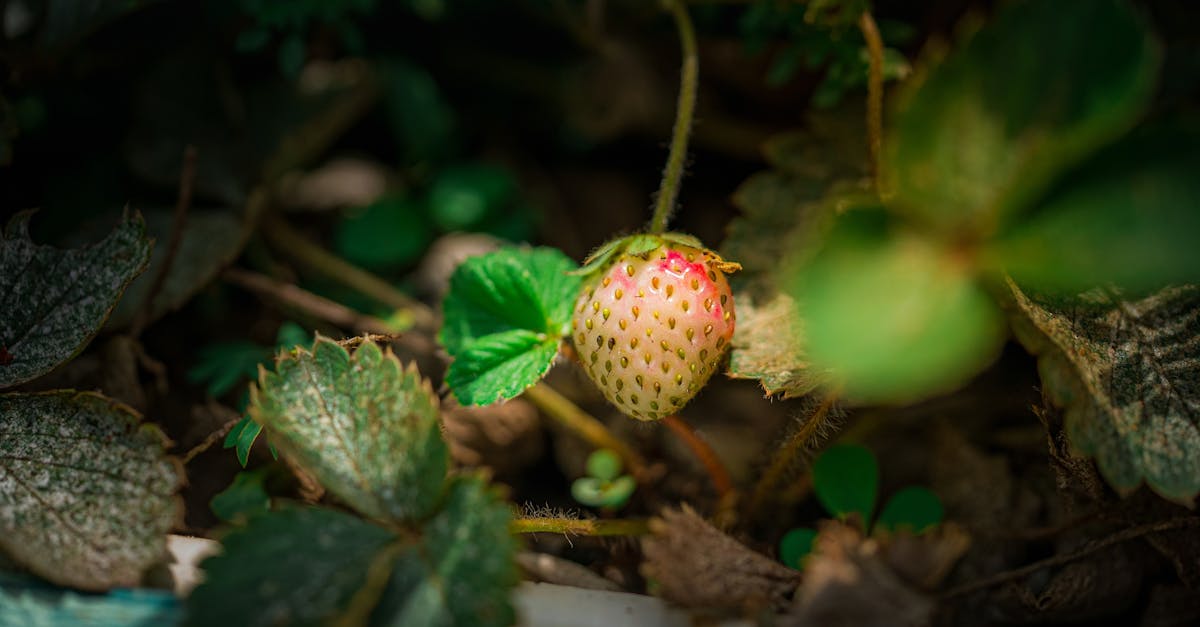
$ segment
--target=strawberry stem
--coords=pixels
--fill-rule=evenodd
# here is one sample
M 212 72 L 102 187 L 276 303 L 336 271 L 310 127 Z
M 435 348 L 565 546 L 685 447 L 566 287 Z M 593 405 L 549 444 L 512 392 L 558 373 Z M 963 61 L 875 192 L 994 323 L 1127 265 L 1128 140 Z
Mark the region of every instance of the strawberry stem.
M 632 519 L 606 519 L 602 520 L 588 519 L 530 517 L 532 518 L 516 518 L 510 522 L 510 532 L 514 534 L 544 532 L 585 536 L 634 536 L 647 535 L 649 531 L 648 520 Z
M 839 397 L 838 390 L 827 392 L 807 421 L 795 432 L 789 436 L 786 442 L 777 449 L 767 469 L 758 481 L 752 493 L 747 510 L 752 520 L 774 496 L 782 480 L 794 466 L 796 459 L 809 449 L 825 424 L 831 410 Z
M 523 396 L 539 408 L 547 415 L 597 448 L 606 448 L 615 451 L 622 459 L 631 474 L 640 482 L 645 481 L 647 468 L 645 460 L 626 443 L 616 438 L 600 421 L 583 410 L 543 381 L 525 391 Z
M 668 158 L 657 195 L 655 208 L 649 227 L 649 234 L 659 234 L 665 232 L 678 195 L 678 190 L 683 173 L 698 88 L 698 58 L 695 32 L 686 8 L 681 0 L 665 0 L 668 8 L 672 13 L 680 39 L 682 53 L 681 80 L 676 116 Z
M 869 164 L 871 173 L 874 178 L 877 193 L 882 193 L 882 178 L 880 165 L 883 141 L 883 125 L 882 118 L 884 82 L 883 73 L 883 42 L 875 20 L 869 11 L 864 11 L 860 17 L 859 24 L 861 32 L 867 45 L 869 56 L 867 106 L 866 120 L 868 133 Z

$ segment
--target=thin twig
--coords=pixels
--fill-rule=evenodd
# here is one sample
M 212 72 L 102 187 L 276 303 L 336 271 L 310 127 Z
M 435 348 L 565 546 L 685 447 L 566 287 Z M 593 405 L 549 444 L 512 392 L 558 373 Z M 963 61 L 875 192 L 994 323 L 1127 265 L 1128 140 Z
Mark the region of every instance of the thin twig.
M 881 169 L 880 165 L 883 147 L 883 102 L 884 88 L 883 65 L 883 42 L 876 23 L 870 11 L 864 11 L 860 17 L 859 26 L 867 45 L 869 56 L 867 110 L 866 116 L 870 171 L 875 180 L 877 192 L 882 193 L 883 189 Z
M 748 510 L 751 516 L 756 515 L 770 501 L 778 486 L 798 455 L 806 449 L 823 424 L 829 412 L 838 398 L 837 392 L 829 392 L 815 410 L 811 417 L 776 451 L 768 468 L 756 484 L 752 494 Z
M 1189 528 L 1200 527 L 1200 517 L 1183 517 L 1127 528 L 1098 541 L 1089 544 L 1073 552 L 1055 556 L 1015 569 L 987 577 L 952 588 L 942 593 L 941 598 L 947 599 L 961 596 L 1027 577 L 1043 569 L 1063 565 L 1081 559 L 1118 544 L 1154 533 Z
M 515 534 L 541 532 L 583 536 L 634 536 L 647 535 L 649 531 L 648 521 L 640 519 L 605 519 L 601 520 L 591 519 L 551 518 L 531 517 L 533 518 L 516 518 L 510 522 L 510 531 Z
M 299 233 L 278 216 L 270 216 L 264 220 L 263 231 L 271 243 L 282 253 L 311 271 L 350 287 L 388 306 L 406 311 L 411 315 L 416 329 L 431 334 L 435 327 L 435 317 L 430 308 L 406 295 L 381 278 L 356 266 L 329 252 Z
M 688 143 L 693 121 L 698 85 L 698 57 L 695 33 L 687 8 L 682 0 L 665 0 L 673 16 L 679 36 L 682 54 L 680 91 L 678 98 L 676 115 L 668 158 L 657 195 L 655 208 L 648 232 L 656 234 L 664 232 L 674 209 L 685 165 Z
M 178 254 L 184 234 L 188 213 L 192 200 L 196 168 L 196 148 L 188 144 L 183 153 L 178 196 L 173 217 L 171 231 L 164 258 L 155 275 L 130 331 L 132 337 L 139 337 L 153 315 L 154 303 L 164 286 L 168 275 Z
M 648 477 L 646 463 L 642 456 L 625 443 L 614 436 L 603 423 L 583 410 L 544 382 L 540 382 L 524 392 L 524 397 L 530 401 L 550 417 L 597 448 L 607 448 L 616 452 L 622 459 L 632 475 L 641 482 Z
M 182 464 L 186 466 L 199 455 L 209 449 L 217 442 L 223 440 L 232 428 L 241 420 L 241 416 L 239 415 L 226 422 L 218 429 L 209 435 L 201 442 L 187 451 L 182 458 Z
M 693 453 L 705 468 L 719 499 L 724 499 L 736 490 L 728 470 L 709 444 L 700 437 L 691 426 L 675 415 L 669 415 L 662 419 L 662 423 L 674 433 Z

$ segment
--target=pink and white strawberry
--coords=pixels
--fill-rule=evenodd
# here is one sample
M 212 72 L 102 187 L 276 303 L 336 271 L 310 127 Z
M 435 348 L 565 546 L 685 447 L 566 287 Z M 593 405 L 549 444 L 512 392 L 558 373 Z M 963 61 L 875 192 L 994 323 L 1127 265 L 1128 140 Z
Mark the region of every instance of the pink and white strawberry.
M 574 309 L 572 339 L 584 369 L 610 402 L 626 414 L 638 420 L 657 420 L 680 411 L 696 394 L 719 367 L 733 335 L 735 320 L 732 295 L 725 275 L 740 268 L 738 264 L 725 261 L 690 236 L 667 234 L 633 236 L 602 248 L 584 270 L 593 277 L 585 283 Z

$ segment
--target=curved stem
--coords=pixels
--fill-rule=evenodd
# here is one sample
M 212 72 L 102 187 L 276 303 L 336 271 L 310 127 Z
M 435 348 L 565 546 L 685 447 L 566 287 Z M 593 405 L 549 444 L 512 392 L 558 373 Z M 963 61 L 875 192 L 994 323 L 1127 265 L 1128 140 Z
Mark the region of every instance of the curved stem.
M 797 456 L 806 449 L 825 421 L 838 396 L 837 392 L 831 392 L 821 402 L 812 415 L 775 453 L 767 470 L 758 481 L 752 494 L 748 511 L 752 517 L 768 502 Z
M 675 205 L 684 168 L 694 112 L 698 87 L 698 57 L 695 33 L 690 17 L 682 0 L 667 0 L 667 5 L 673 16 L 680 39 L 682 53 L 681 80 L 675 121 L 668 158 L 656 200 L 656 205 L 648 232 L 655 234 L 664 232 Z
M 539 383 L 525 391 L 523 396 L 556 421 L 597 448 L 607 448 L 616 452 L 622 459 L 632 475 L 640 482 L 645 481 L 647 468 L 645 460 L 626 443 L 618 439 L 597 419 L 584 411 L 567 398 L 543 382 Z
M 882 118 L 884 82 L 883 73 L 883 42 L 876 23 L 870 11 L 864 11 L 860 17 L 859 26 L 868 48 L 869 56 L 867 109 L 867 123 L 870 170 L 875 180 L 876 191 L 882 193 L 883 182 L 880 165 L 883 142 L 883 125 Z
M 640 536 L 649 534 L 648 521 L 635 519 L 616 519 L 598 520 L 562 518 L 549 518 L 533 517 L 531 518 L 518 518 L 511 521 L 510 530 L 513 534 L 543 532 L 587 536 Z
M 672 431 L 693 453 L 706 469 L 718 497 L 723 499 L 734 490 L 733 482 L 729 473 L 720 459 L 708 443 L 699 437 L 691 426 L 675 415 L 669 415 L 662 419 L 662 423 Z

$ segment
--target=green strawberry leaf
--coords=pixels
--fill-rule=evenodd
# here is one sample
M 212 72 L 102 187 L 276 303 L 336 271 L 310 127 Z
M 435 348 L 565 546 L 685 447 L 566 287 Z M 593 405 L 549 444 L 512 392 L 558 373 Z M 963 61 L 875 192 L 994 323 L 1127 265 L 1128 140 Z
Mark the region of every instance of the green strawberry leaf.
M 826 449 L 814 460 L 812 468 L 813 486 L 816 496 L 827 511 L 840 519 L 844 519 L 851 514 L 858 514 L 861 518 L 860 522 L 865 526 L 873 513 L 878 492 L 879 472 L 875 456 L 866 448 L 859 445 L 839 444 Z
M 163 283 L 149 309 L 149 321 L 153 321 L 181 306 L 216 277 L 217 273 L 236 258 L 249 236 L 248 224 L 231 210 L 207 209 L 192 209 L 187 213 L 180 244 Z M 145 301 L 167 255 L 174 221 L 174 211 L 169 209 L 157 209 L 145 211 L 146 230 L 156 243 L 145 272 L 130 284 L 109 320 L 109 329 L 131 324 L 142 309 L 147 307 Z
M 519 579 L 515 564 L 516 542 L 509 531 L 510 510 L 479 477 L 459 477 L 450 484 L 441 510 L 423 525 L 421 544 L 404 549 L 396 561 L 391 577 L 372 616 L 371 625 L 405 627 L 415 626 L 506 627 L 515 623 L 515 614 L 508 595 Z
M 571 311 L 580 289 L 581 278 L 567 274 L 575 267 L 571 260 L 557 250 L 548 248 L 506 248 L 489 254 L 468 259 L 452 275 L 449 291 L 443 303 L 444 323 L 438 338 L 453 359 L 446 380 L 463 405 L 483 405 L 514 397 L 541 379 L 552 365 L 562 339 L 570 331 Z
M 269 511 L 270 499 L 265 487 L 265 482 L 270 468 L 262 468 L 254 471 L 240 472 L 235 476 L 232 484 L 212 498 L 209 509 L 222 521 L 229 522 Z
M 262 362 L 270 357 L 270 349 L 248 341 L 233 341 L 208 344 L 200 349 L 196 364 L 187 373 L 187 380 L 192 383 L 205 385 L 207 394 L 215 398 L 223 396 L 237 385 L 247 379 L 252 379 L 257 375 L 259 366 Z
M 1071 299 L 1034 298 L 1010 283 L 1014 299 L 1013 324 L 1019 340 L 1038 357 L 1045 393 L 1051 403 L 1065 410 L 1065 427 L 1073 449 L 1086 456 L 1094 457 L 1101 473 L 1120 494 L 1129 494 L 1144 482 L 1162 497 L 1192 507 L 1200 488 L 1200 426 L 1195 419 L 1200 409 L 1200 291 L 1196 286 L 1168 288 L 1137 301 L 1097 290 Z
M 780 559 L 785 565 L 798 570 L 802 569 L 804 560 L 812 551 L 817 534 L 817 530 L 810 528 L 797 528 L 789 530 L 781 539 L 779 550 Z
M 144 223 L 139 215 L 126 216 L 108 236 L 98 243 L 80 248 L 65 250 L 34 244 L 29 237 L 29 221 L 33 212 L 22 212 L 13 217 L 0 237 L 0 293 L 5 295 L 0 318 L 0 389 L 34 379 L 77 355 L 88 343 L 104 323 L 128 284 L 144 269 L 150 256 L 151 245 L 144 235 Z
M 942 232 L 987 234 L 1033 202 L 1058 175 L 1131 128 L 1153 95 L 1161 54 L 1139 13 L 1122 0 L 1062 0 L 1009 2 L 992 21 L 913 86 L 913 91 L 901 97 L 882 165 L 897 208 Z
M 58 584 L 94 591 L 139 585 L 143 571 L 165 557 L 167 532 L 181 520 L 183 506 L 177 495 L 184 479 L 178 462 L 165 455 L 166 438 L 155 426 L 140 424 L 140 417 L 129 408 L 100 395 L 86 392 L 59 391 L 37 394 L 0 395 L 0 415 L 4 418 L 0 437 L 0 550 L 36 574 Z
M 944 509 L 941 501 L 937 495 L 927 488 L 919 486 L 910 486 L 897 491 L 885 504 L 875 524 L 877 530 L 895 531 L 906 530 L 913 533 L 920 533 L 941 523 L 944 516 Z
M 0 613 L 5 625 L 28 627 L 55 627 L 67 625 L 79 627 L 161 627 L 181 624 L 183 617 L 183 605 L 172 591 L 147 588 L 113 590 L 106 594 L 87 594 L 54 586 L 33 577 L 0 572 Z
M 448 468 L 448 449 L 440 434 L 438 398 L 413 365 L 405 369 L 394 355 L 367 340 L 352 354 L 333 341 L 319 337 L 309 352 L 299 348 L 278 358 L 275 372 L 261 371 L 259 383 L 251 388 L 250 414 L 255 422 L 270 430 L 273 442 L 331 492 L 364 515 L 382 520 L 402 521 L 425 517 L 437 503 Z
M 246 526 L 235 528 L 221 539 L 223 552 L 202 562 L 205 578 L 187 599 L 187 625 L 195 627 L 221 627 L 229 625 L 265 627 L 283 624 L 304 625 L 328 624 L 343 616 L 358 592 L 368 582 L 368 573 L 381 561 L 395 559 L 394 551 L 388 549 L 398 540 L 392 532 L 346 513 L 320 508 L 288 508 L 251 518 Z
M 1168 284 L 1200 283 L 1200 175 L 1200 129 L 1168 125 L 1139 132 L 1104 151 L 1075 172 L 1041 203 L 1037 212 L 997 243 L 998 261 L 1020 285 L 1042 291 L 1071 294 L 1112 283 L 1127 291 L 1147 294 Z
M 958 387 L 991 362 L 998 353 L 1005 335 L 999 310 L 986 292 L 975 281 L 972 269 L 949 250 L 937 247 L 932 241 L 896 227 L 881 211 L 855 210 L 841 216 L 823 249 L 795 275 L 792 293 L 800 308 L 807 339 L 808 354 L 816 368 L 828 370 L 838 379 L 848 397 L 858 401 L 877 402 L 909 401 Z

